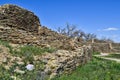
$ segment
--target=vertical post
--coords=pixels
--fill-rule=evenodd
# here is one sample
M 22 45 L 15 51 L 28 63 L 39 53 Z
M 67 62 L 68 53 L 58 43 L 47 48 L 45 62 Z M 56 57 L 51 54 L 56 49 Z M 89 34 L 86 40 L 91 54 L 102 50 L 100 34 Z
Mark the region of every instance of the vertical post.
M 92 43 L 94 43 L 94 38 L 92 38 Z
M 110 50 L 111 49 L 113 49 L 112 44 L 113 43 L 109 43 Z

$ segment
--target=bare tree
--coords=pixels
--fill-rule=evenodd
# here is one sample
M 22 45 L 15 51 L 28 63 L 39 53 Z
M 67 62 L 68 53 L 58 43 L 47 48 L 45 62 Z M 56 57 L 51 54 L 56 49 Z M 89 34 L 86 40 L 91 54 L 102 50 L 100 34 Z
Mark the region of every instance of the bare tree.
M 113 43 L 114 41 L 112 39 L 104 37 L 101 38 L 103 39 L 99 39 L 103 42 L 109 42 Z
M 67 24 L 65 28 L 63 28 L 63 29 L 59 27 L 57 31 L 61 34 L 71 37 L 83 37 L 84 33 L 84 32 L 78 29 L 77 29 L 75 25 L 71 25 Z
M 96 39 L 96 35 L 95 34 L 87 33 L 86 33 L 79 29 L 77 29 L 75 25 L 71 25 L 67 24 L 65 28 L 61 29 L 60 26 L 57 31 L 61 34 L 68 36 L 71 38 L 73 38 L 77 37 L 77 39 L 81 39 L 86 41 L 94 39 Z
M 84 34 L 84 37 L 86 41 L 94 39 L 96 39 L 96 35 L 95 34 L 87 33 L 89 34 Z

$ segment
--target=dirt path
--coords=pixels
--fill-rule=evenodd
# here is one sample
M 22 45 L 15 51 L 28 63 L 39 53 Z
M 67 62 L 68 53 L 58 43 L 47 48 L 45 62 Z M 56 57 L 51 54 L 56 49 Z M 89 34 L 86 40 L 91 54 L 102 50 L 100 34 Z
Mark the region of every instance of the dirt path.
M 99 57 L 103 59 L 115 61 L 119 63 L 120 63 L 120 59 L 114 58 L 104 57 L 110 54 L 106 53 L 102 53 L 99 55 L 94 55 L 95 57 Z M 120 54 L 120 53 L 116 53 L 116 54 Z

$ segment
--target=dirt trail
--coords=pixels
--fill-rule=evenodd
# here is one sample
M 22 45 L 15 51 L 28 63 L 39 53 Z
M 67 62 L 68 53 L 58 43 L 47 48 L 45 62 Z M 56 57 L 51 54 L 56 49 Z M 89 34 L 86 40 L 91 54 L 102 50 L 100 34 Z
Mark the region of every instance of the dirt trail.
M 120 63 L 120 59 L 114 58 L 104 57 L 110 54 L 108 53 L 102 53 L 99 55 L 94 55 L 95 57 L 99 57 L 103 59 L 115 61 L 119 63 Z M 116 54 L 120 54 L 120 53 L 116 53 Z

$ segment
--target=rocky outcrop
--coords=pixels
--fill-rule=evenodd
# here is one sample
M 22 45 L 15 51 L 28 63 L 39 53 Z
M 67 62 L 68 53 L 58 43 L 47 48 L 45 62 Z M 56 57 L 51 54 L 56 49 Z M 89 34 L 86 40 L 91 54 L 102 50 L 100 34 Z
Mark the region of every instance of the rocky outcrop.
M 15 5 L 5 4 L 7 5 L 4 5 L 0 6 L 0 25 L 3 25 L 5 27 L 13 27 L 24 30 L 32 32 L 36 33 L 34 32 L 38 32 L 38 28 L 40 27 L 39 18 L 35 15 L 34 14 L 34 13 L 22 8 Z

